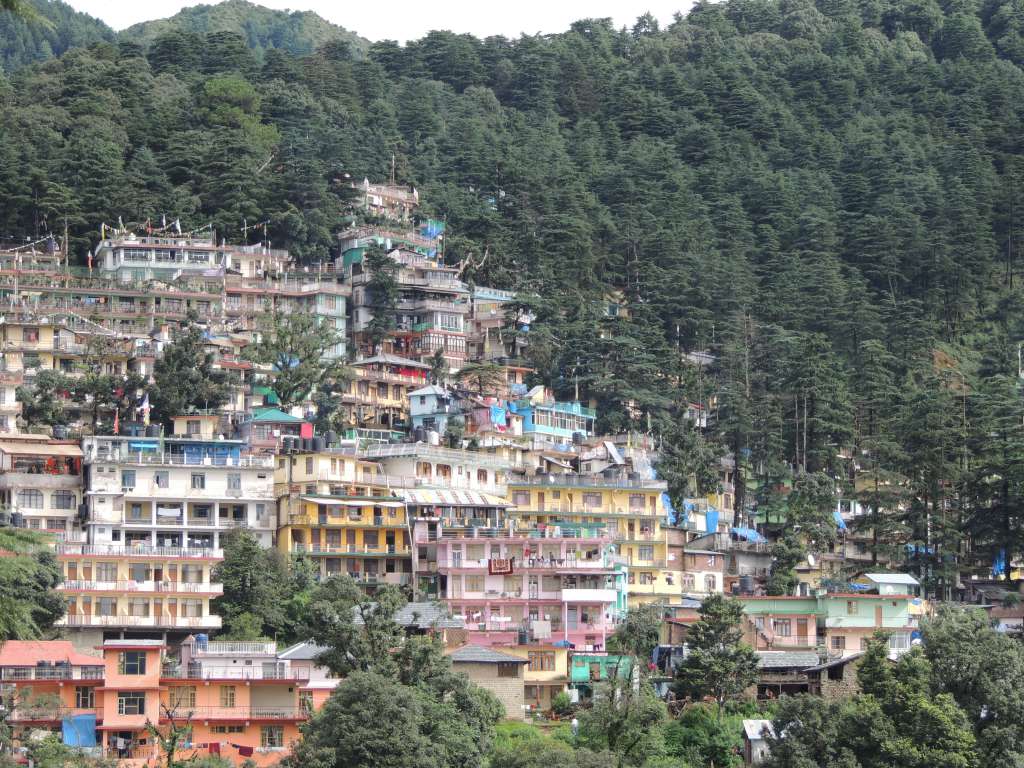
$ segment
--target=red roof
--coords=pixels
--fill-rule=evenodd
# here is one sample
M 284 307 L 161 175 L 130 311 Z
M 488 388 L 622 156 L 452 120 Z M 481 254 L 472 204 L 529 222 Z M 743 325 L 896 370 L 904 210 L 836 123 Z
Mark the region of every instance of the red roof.
M 75 650 L 71 642 L 66 640 L 36 641 L 28 641 L 8 640 L 0 648 L 0 666 L 35 666 L 38 661 L 66 661 L 74 665 L 101 666 L 105 663 L 102 658 L 85 654 Z

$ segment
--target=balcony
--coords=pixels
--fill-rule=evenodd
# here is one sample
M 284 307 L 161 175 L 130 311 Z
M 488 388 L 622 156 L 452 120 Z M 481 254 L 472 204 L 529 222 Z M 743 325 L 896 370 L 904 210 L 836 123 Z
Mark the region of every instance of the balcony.
M 220 560 L 224 558 L 224 549 L 204 548 L 157 547 L 145 545 L 134 546 L 74 544 L 65 543 L 56 545 L 56 554 L 66 556 L 121 557 L 155 559 L 187 559 Z
M 223 594 L 223 584 L 217 583 L 191 583 L 168 581 L 130 581 L 67 580 L 62 583 L 58 589 L 67 592 L 106 592 L 129 593 L 137 592 L 144 593 L 195 594 L 219 595 Z
M 175 714 L 176 718 L 190 717 L 194 720 L 225 720 L 240 721 L 263 720 L 303 720 L 308 718 L 309 712 L 303 707 L 254 706 L 243 707 L 199 706 L 197 707 L 179 707 Z M 166 712 L 162 712 L 160 716 L 160 722 L 168 722 Z
M 616 602 L 618 593 L 612 589 L 568 588 L 564 588 L 561 592 L 562 601 L 569 603 L 612 604 Z
M 418 443 L 419 444 L 397 444 L 370 446 L 361 453 L 363 458 L 374 459 L 396 457 L 416 457 L 425 459 L 466 464 L 475 467 L 492 467 L 498 469 L 507 469 L 514 466 L 513 462 L 495 454 L 449 448 Z M 427 481 L 431 478 L 420 478 Z
M 185 617 L 161 616 L 97 615 L 68 614 L 57 623 L 61 626 L 75 627 L 159 628 L 164 629 L 220 629 L 222 625 L 221 616 Z
M 255 680 L 278 681 L 305 681 L 309 679 L 310 672 L 308 668 L 266 669 L 257 666 L 241 667 L 215 667 L 191 665 L 190 667 L 165 668 L 161 673 L 161 679 L 182 680 Z
M 209 641 L 202 645 L 192 644 L 192 657 L 197 658 L 218 657 L 222 656 L 231 657 L 242 655 L 266 655 L 276 658 L 277 652 L 277 644 L 272 641 L 263 642 L 259 641 Z
M 662 491 L 667 490 L 667 483 L 663 480 L 649 479 L 637 477 L 618 477 L 614 478 L 597 475 L 555 474 L 543 474 L 530 476 L 517 479 L 509 485 L 529 487 L 586 487 L 640 489 L 655 491 Z
M 59 705 L 48 706 L 42 705 L 23 704 L 16 707 L 8 716 L 7 720 L 12 723 L 58 723 L 66 718 L 81 714 L 96 714 L 98 723 L 103 720 L 103 708 L 76 708 Z
M 78 680 L 102 680 L 104 676 L 104 667 L 100 664 L 95 666 L 6 667 L 0 669 L 0 681 L 4 682 L 13 681 L 45 681 Z
M 302 553 L 318 555 L 348 555 L 371 556 L 411 556 L 411 548 L 394 545 L 373 547 L 352 545 L 312 544 L 293 544 L 292 553 Z
M 217 467 L 273 469 L 275 465 L 273 456 L 205 457 L 194 457 L 181 454 L 162 453 L 154 451 L 123 451 L 98 449 L 87 452 L 87 460 L 92 463 L 111 463 L 129 465 Z

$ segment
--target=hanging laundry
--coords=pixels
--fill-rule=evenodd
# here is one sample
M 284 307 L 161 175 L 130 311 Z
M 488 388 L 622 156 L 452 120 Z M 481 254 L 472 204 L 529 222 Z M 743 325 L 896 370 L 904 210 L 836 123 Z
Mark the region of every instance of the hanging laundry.
M 220 742 L 213 742 L 208 744 L 208 750 L 210 754 L 221 754 L 221 746 Z
M 250 746 L 236 745 L 239 755 L 245 757 L 252 756 L 254 753 L 254 748 Z

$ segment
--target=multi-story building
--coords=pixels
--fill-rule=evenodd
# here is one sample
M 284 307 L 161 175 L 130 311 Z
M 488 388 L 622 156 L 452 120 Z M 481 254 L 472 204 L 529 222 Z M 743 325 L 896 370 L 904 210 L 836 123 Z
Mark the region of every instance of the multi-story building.
M 8 717 L 17 742 L 23 743 L 41 729 L 60 733 L 66 745 L 97 750 L 107 758 L 141 763 L 169 759 L 149 729 L 150 724 L 165 734 L 171 726 L 190 725 L 190 733 L 174 758 L 186 759 L 198 752 L 220 755 L 237 764 L 250 760 L 261 766 L 277 762 L 300 737 L 299 727 L 326 698 L 331 686 L 308 684 L 309 674 L 277 655 L 274 643 L 210 643 L 201 638 L 192 638 L 182 646 L 180 660 L 169 658 L 163 641 L 152 639 L 109 640 L 98 646 L 102 658 L 75 652 L 67 642 L 7 643 L 0 653 L 0 685 L 16 693 L 17 705 Z
M 526 395 L 515 402 L 516 410 L 523 418 L 522 430 L 524 435 L 552 443 L 570 443 L 574 440 L 593 436 L 596 413 L 593 409 L 585 407 L 577 402 L 558 402 L 544 387 L 538 386 L 530 390 Z
M 481 516 L 471 525 L 450 525 L 451 515 L 430 516 L 422 506 L 415 521 L 413 565 L 419 590 L 429 597 L 443 601 L 456 619 L 463 619 L 470 644 L 511 646 L 562 643 L 585 649 L 602 651 L 625 609 L 626 572 L 613 552 L 612 541 L 601 526 L 581 525 L 517 527 L 513 524 L 485 527 L 491 520 Z
M 680 580 L 681 564 L 668 561 L 668 534 L 662 526 L 667 522 L 663 498 L 666 488 L 665 481 L 641 478 L 639 474 L 617 469 L 599 475 L 539 474 L 509 480 L 508 496 L 516 509 L 510 514 L 523 523 L 558 526 L 564 523 L 587 523 L 603 525 L 615 543 L 619 554 L 628 566 L 628 591 L 631 606 L 645 602 L 678 603 L 682 595 Z
M 367 331 L 373 316 L 372 299 L 368 286 L 373 275 L 364 266 L 364 246 L 353 248 L 342 257 L 345 278 L 352 291 L 352 334 L 356 346 L 363 354 L 370 355 L 383 351 L 426 362 L 440 349 L 452 370 L 457 371 L 466 361 L 466 316 L 469 310 L 469 289 L 459 278 L 459 269 L 445 265 L 438 257 L 403 248 L 390 249 L 389 256 L 398 266 L 395 276 L 399 293 L 397 304 L 396 327 L 385 342 L 383 350 L 374 350 Z
M 399 444 L 370 446 L 360 453 L 362 457 L 379 463 L 392 486 L 404 488 L 442 488 L 469 490 L 504 496 L 511 469 L 519 466 L 507 448 L 495 448 L 484 451 L 474 451 L 450 448 L 424 443 L 405 443 Z
M 351 368 L 355 374 L 347 392 L 341 395 L 341 408 L 345 416 L 345 437 L 370 442 L 389 442 L 404 435 L 409 423 L 409 393 L 424 386 L 428 382 L 429 366 L 423 363 L 389 354 L 379 354 L 352 363 Z
M 173 281 L 183 276 L 212 277 L 224 276 L 229 270 L 248 278 L 260 278 L 281 273 L 290 261 L 287 251 L 270 249 L 263 246 L 216 245 L 215 237 L 201 237 L 166 234 L 155 236 L 138 236 L 130 232 L 118 232 L 110 238 L 101 240 L 96 247 L 95 265 L 98 276 L 126 282 L 149 280 Z
M 19 434 L 5 436 L 0 442 L 0 504 L 11 511 L 12 521 L 29 529 L 45 531 L 64 541 L 84 541 L 84 533 L 80 525 L 79 509 L 82 498 L 82 452 L 76 442 L 53 440 L 41 435 Z
M 467 341 L 469 358 L 473 360 L 489 361 L 504 365 L 520 359 L 528 343 L 528 332 L 534 317 L 526 310 L 510 311 L 517 297 L 514 292 L 475 285 L 471 295 L 471 309 L 468 319 Z M 506 390 L 502 395 L 523 396 L 526 391 L 525 386 L 519 391 Z M 508 385 L 524 383 L 520 376 L 509 381 Z M 520 371 L 530 371 L 527 367 L 511 365 Z
M 277 547 L 285 554 L 305 554 L 313 558 L 322 577 L 346 573 L 371 588 L 383 583 L 406 585 L 411 582 L 411 551 L 405 501 L 390 489 L 377 464 L 359 459 L 349 452 L 322 451 L 289 451 L 278 456 L 275 478 L 278 524 Z

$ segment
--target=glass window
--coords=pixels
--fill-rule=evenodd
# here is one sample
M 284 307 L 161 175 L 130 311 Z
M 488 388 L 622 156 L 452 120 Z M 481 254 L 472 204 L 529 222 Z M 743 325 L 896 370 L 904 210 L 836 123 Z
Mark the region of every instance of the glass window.
M 52 493 L 51 498 L 51 508 L 58 509 L 74 509 L 76 502 L 76 496 L 74 492 L 69 490 L 59 490 Z
M 236 699 L 235 694 L 235 686 L 229 685 L 220 685 L 220 707 L 234 707 Z
M 76 686 L 75 693 L 75 707 L 79 709 L 85 709 L 95 707 L 94 690 L 93 686 Z
M 529 671 L 554 671 L 555 667 L 555 654 L 552 652 L 528 652 Z
M 230 490 L 241 490 L 241 473 L 228 473 L 227 478 L 227 488 Z
M 519 678 L 519 668 L 521 666 L 517 663 L 498 663 L 498 677 L 513 678 Z
M 151 571 L 149 565 L 146 563 L 131 563 L 129 566 L 129 579 L 135 582 L 145 582 L 151 580 Z
M 787 619 L 775 619 L 773 622 L 773 630 L 776 635 L 783 637 L 787 637 L 791 636 L 791 620 Z
M 261 748 L 284 748 L 283 726 L 261 726 Z
M 117 602 L 116 598 L 110 597 L 99 597 L 96 601 L 96 615 L 101 616 L 116 616 Z
M 845 650 L 846 644 L 846 636 L 833 636 L 831 639 L 831 648 L 834 650 Z
M 146 672 L 146 656 L 144 651 L 124 651 L 119 656 L 119 673 L 126 675 L 144 675 Z
M 123 715 L 145 715 L 145 692 L 120 692 L 118 695 L 118 714 Z
M 206 485 L 206 477 L 204 473 L 191 473 L 191 489 L 205 489 Z
M 157 488 L 165 489 L 169 487 L 169 475 L 168 471 L 156 471 L 154 474 L 154 483 Z
M 117 581 L 117 564 L 112 562 L 100 562 L 95 565 L 96 581 Z
M 602 501 L 601 493 L 583 493 L 583 503 L 586 508 L 597 508 L 601 507 Z
M 705 578 L 705 592 L 715 592 L 717 589 L 716 577 L 713 575 L 706 575 Z
M 858 605 L 857 601 L 852 600 L 847 602 L 847 615 L 856 615 L 858 612 Z
M 17 501 L 20 508 L 25 509 L 43 509 L 43 496 L 42 492 L 36 489 L 23 489 L 17 493 Z
M 121 484 L 123 489 L 128 490 L 134 490 L 136 483 L 136 470 L 122 470 L 121 475 Z
M 194 708 L 196 703 L 196 688 L 193 686 L 176 686 L 169 689 L 169 707 L 172 711 L 179 708 Z

